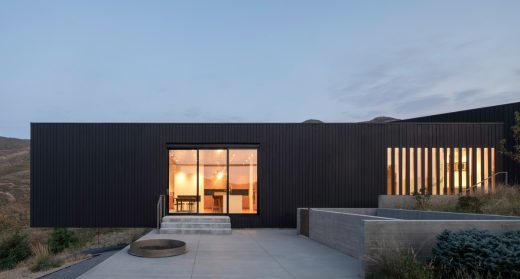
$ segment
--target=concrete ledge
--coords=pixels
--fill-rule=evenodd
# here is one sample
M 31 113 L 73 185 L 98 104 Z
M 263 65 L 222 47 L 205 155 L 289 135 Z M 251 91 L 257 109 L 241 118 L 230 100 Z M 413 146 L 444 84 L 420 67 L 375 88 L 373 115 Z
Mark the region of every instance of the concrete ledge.
M 452 212 L 426 211 L 414 210 L 397 209 L 381 208 L 377 208 L 376 211 L 376 215 L 381 217 L 385 217 L 397 219 L 410 220 L 520 220 L 520 217 L 514 216 L 493 215 L 487 214 L 456 213 Z
M 416 202 L 413 196 L 409 195 L 378 195 L 378 208 L 386 208 L 407 209 L 413 209 Z M 451 202 L 456 200 L 460 197 L 457 195 L 431 195 L 429 202 L 432 204 L 441 204 Z

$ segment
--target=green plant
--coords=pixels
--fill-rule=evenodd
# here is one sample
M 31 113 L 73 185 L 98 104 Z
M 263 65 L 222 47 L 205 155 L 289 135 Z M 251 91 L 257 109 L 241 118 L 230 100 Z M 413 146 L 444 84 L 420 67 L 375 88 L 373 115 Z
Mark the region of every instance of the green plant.
M 513 143 L 511 143 L 511 150 L 508 149 L 506 140 L 502 139 L 500 142 L 500 146 L 499 151 L 506 156 L 510 158 L 518 163 L 520 163 L 520 112 L 516 111 L 515 110 L 514 117 L 515 123 L 511 128 L 512 133 Z
M 419 261 L 411 248 L 406 250 L 391 250 L 383 253 L 370 260 L 375 264 L 375 272 L 368 274 L 368 278 L 377 279 L 391 279 L 395 278 L 404 279 L 429 279 L 436 278 L 433 269 Z
M 32 249 L 34 254 L 35 255 L 34 260 L 29 269 L 33 272 L 41 271 L 50 269 L 51 268 L 60 267 L 61 263 L 57 258 L 50 254 L 49 249 L 48 247 L 39 243 Z
M 66 228 L 55 228 L 49 238 L 48 243 L 50 251 L 55 254 L 61 252 L 67 248 L 77 245 L 79 241 L 77 237 L 74 232 Z
M 457 203 L 456 210 L 460 212 L 473 213 L 482 213 L 482 209 L 481 209 L 483 204 L 480 198 L 476 196 L 460 196 Z
M 26 235 L 19 232 L 15 232 L 15 233 L 3 241 L 0 245 L 0 270 L 9 269 L 13 268 L 16 264 L 25 259 L 31 255 L 31 251 L 28 239 Z
M 507 278 L 520 278 L 520 231 L 500 233 L 495 233 L 473 229 L 454 232 L 445 230 L 437 238 L 437 242 L 433 249 L 433 265 L 440 273 L 447 277 L 451 276 L 457 272 L 464 272 L 472 274 L 478 274 L 483 278 L 491 276 L 495 278 L 499 276 Z
M 413 195 L 413 197 L 415 201 L 414 209 L 420 210 L 424 210 L 430 207 L 431 206 L 430 202 L 431 196 L 431 194 L 426 191 L 424 187 L 423 186 L 418 194 L 418 192 L 414 192 Z

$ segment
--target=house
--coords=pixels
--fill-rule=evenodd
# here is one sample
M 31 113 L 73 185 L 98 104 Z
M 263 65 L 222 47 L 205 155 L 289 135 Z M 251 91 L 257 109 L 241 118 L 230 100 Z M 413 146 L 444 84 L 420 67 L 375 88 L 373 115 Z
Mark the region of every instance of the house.
M 166 213 L 173 215 L 229 215 L 233 228 L 250 227 L 296 227 L 296 209 L 300 207 L 377 207 L 378 195 L 409 195 L 415 192 L 426 192 L 436 195 L 449 195 L 474 191 L 491 191 L 502 177 L 494 174 L 518 170 L 518 166 L 508 160 L 506 166 L 498 151 L 500 140 L 505 137 L 510 139 L 509 125 L 515 110 L 520 110 L 520 102 L 506 105 L 410 120 L 385 123 L 89 123 L 31 123 L 31 227 L 154 227 L 156 223 L 156 206 L 160 196 L 165 195 Z

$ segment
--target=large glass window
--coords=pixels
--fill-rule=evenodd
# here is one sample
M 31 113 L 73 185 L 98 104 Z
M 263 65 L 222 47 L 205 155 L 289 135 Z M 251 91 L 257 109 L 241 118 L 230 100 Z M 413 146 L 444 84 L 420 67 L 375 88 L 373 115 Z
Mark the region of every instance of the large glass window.
M 229 213 L 257 213 L 257 208 L 256 200 L 257 192 L 257 151 L 250 149 L 245 149 L 241 150 L 229 150 Z
M 168 207 L 169 213 L 188 213 L 221 214 L 233 213 L 238 214 L 257 214 L 257 149 L 213 148 L 215 149 L 179 149 L 169 150 L 169 168 Z
M 168 192 L 169 210 L 170 213 L 193 213 L 197 212 L 197 150 L 169 150 L 169 194 Z

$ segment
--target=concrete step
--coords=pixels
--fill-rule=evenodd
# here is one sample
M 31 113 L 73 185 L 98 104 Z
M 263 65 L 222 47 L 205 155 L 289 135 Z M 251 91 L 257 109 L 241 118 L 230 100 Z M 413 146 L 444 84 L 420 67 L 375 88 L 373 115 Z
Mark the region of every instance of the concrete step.
M 217 228 L 219 229 L 213 228 L 209 229 L 191 228 L 161 228 L 160 231 L 161 234 L 201 234 L 222 235 L 232 234 L 231 228 Z
M 200 222 L 194 223 L 174 222 L 162 222 L 161 227 L 162 228 L 191 228 L 196 229 L 194 228 L 206 229 L 217 228 L 215 229 L 226 228 L 231 228 L 231 224 L 229 223 L 204 223 Z
M 230 223 L 230 219 L 229 216 L 165 216 L 162 221 L 163 223 L 170 222 L 192 223 Z
M 164 216 L 161 225 L 160 233 L 165 234 L 231 234 L 231 225 L 229 216 L 189 216 L 183 215 L 185 216 Z

